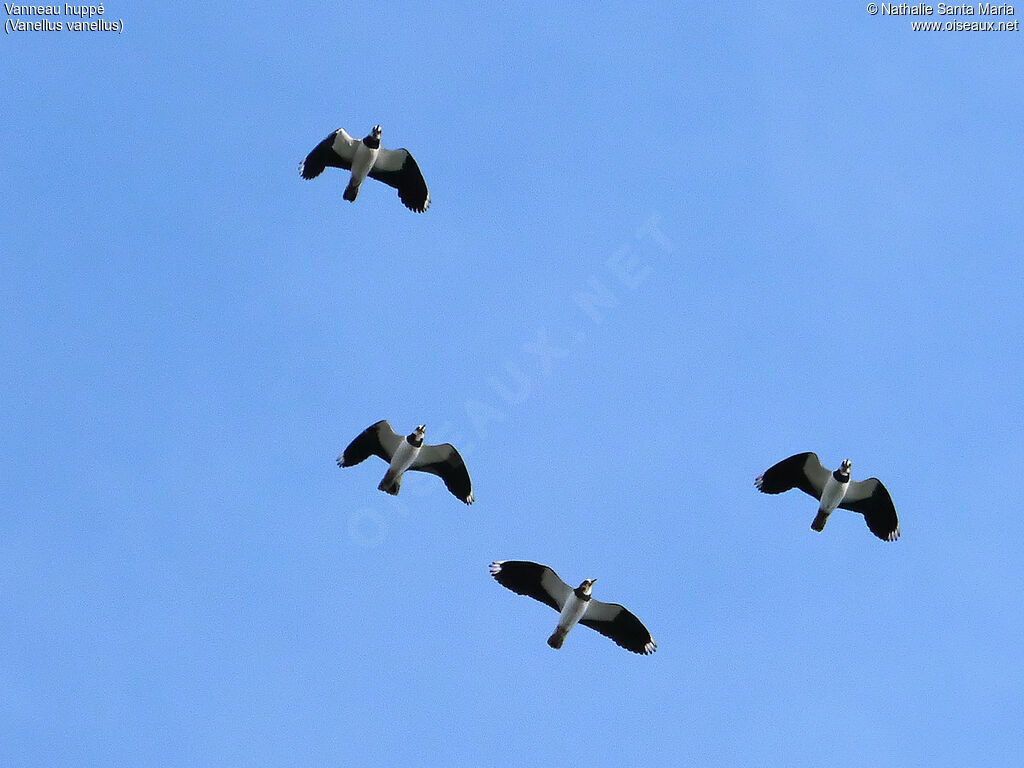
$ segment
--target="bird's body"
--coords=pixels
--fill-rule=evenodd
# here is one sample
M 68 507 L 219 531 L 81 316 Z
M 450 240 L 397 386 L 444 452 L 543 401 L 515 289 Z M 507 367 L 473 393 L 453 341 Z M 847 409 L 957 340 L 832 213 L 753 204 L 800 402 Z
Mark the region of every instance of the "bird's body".
M 394 451 L 388 469 L 380 483 L 378 489 L 395 496 L 399 493 L 403 473 L 411 467 L 423 447 L 423 437 L 421 431 L 415 431 L 400 442 Z
M 560 612 L 555 630 L 547 642 L 553 649 L 561 648 L 567 635 L 576 624 L 583 624 L 610 638 L 618 645 L 634 653 L 646 655 L 654 652 L 657 646 L 649 632 L 636 616 L 619 604 L 606 603 L 592 599 L 591 595 L 594 579 L 586 579 L 575 590 L 563 581 L 551 568 L 534 562 L 509 560 L 492 562 L 490 566 L 491 575 L 501 584 L 514 592 L 534 598 Z
M 547 642 L 550 647 L 557 649 L 561 648 L 568 633 L 580 620 L 585 613 L 592 598 L 590 593 L 593 584 L 593 580 L 587 580 L 568 595 L 562 608 L 556 628 L 552 635 L 548 638 Z
M 822 532 L 830 515 L 838 507 L 863 514 L 870 531 L 884 541 L 896 541 L 901 534 L 897 513 L 886 487 L 876 478 L 851 482 L 850 471 L 853 463 L 847 458 L 833 473 L 822 466 L 816 454 L 808 452 L 789 457 L 770 468 L 755 479 L 755 486 L 763 493 L 776 494 L 797 488 L 819 500 L 817 515 L 811 525 L 813 530 Z
M 391 495 L 398 495 L 404 473 L 408 470 L 428 472 L 441 478 L 450 492 L 466 504 L 472 504 L 474 500 L 471 480 L 462 457 L 451 444 L 424 445 L 425 425 L 420 425 L 408 436 L 403 437 L 395 433 L 387 421 L 382 420 L 367 428 L 351 442 L 337 461 L 339 467 L 349 467 L 360 463 L 373 454 L 387 461 L 389 466 L 378 488 Z
M 351 165 L 351 178 L 343 194 L 343 199 L 352 202 L 356 200 L 360 186 L 367 176 L 370 170 L 374 166 L 380 151 L 380 139 L 372 134 L 355 144 Z M 340 156 L 343 140 L 339 134 L 335 134 L 331 149 Z
M 412 155 L 405 149 L 389 150 L 381 146 L 382 128 L 377 124 L 370 134 L 360 140 L 354 138 L 340 127 L 323 140 L 311 151 L 300 165 L 300 175 L 305 179 L 317 178 L 328 166 L 351 171 L 351 177 L 343 195 L 344 199 L 351 202 L 356 200 L 361 184 L 368 177 L 381 181 L 396 189 L 403 204 L 414 212 L 423 212 L 430 206 L 430 195 L 421 171 Z
M 829 515 L 840 505 L 849 487 L 850 479 L 849 471 L 850 463 L 847 459 L 840 468 L 830 474 L 821 492 L 818 511 L 815 519 L 812 523 L 812 529 L 820 532 L 824 527 Z

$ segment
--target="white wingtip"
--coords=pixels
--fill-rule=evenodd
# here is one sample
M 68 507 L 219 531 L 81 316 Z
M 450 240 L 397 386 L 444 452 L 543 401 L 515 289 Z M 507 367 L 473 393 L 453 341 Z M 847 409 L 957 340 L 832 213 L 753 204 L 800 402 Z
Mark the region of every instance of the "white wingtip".
M 494 561 L 489 565 L 490 575 L 494 576 L 501 572 L 503 564 L 507 561 Z

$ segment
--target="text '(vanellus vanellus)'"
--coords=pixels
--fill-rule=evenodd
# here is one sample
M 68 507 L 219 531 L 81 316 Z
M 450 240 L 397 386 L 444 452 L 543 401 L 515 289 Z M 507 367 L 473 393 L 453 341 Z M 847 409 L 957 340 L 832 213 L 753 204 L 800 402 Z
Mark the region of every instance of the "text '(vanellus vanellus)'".
M 405 470 L 415 470 L 434 474 L 441 478 L 450 492 L 466 504 L 472 504 L 474 500 L 471 480 L 462 457 L 451 444 L 424 445 L 425 424 L 417 426 L 413 432 L 405 437 L 396 434 L 385 419 L 369 427 L 353 440 L 337 460 L 339 467 L 349 467 L 360 463 L 371 455 L 376 455 L 388 462 L 390 466 L 377 488 L 392 495 L 398 495 Z
M 792 456 L 778 463 L 756 478 L 755 485 L 762 492 L 775 495 L 796 487 L 819 500 L 819 509 L 811 527 L 815 531 L 822 531 L 830 514 L 838 507 L 863 514 L 870 531 L 884 541 L 896 541 L 900 535 L 900 527 L 894 504 L 885 486 L 876 478 L 859 481 L 850 481 L 851 460 L 846 459 L 834 473 L 822 466 L 816 454 L 811 451 Z
M 329 166 L 351 171 L 351 179 L 342 196 L 346 201 L 355 201 L 361 184 L 367 176 L 380 181 L 398 190 L 398 195 L 405 206 L 415 212 L 423 212 L 430 206 L 430 195 L 420 169 L 411 154 L 406 149 L 388 150 L 380 145 L 382 130 L 380 125 L 376 125 L 368 136 L 360 140 L 355 139 L 340 128 L 321 141 L 308 155 L 300 165 L 300 174 L 305 180 L 316 178 Z
M 594 600 L 591 595 L 594 579 L 584 580 L 576 590 L 567 585 L 550 567 L 527 561 L 508 560 L 491 562 L 490 573 L 500 584 L 517 593 L 531 597 L 550 606 L 561 613 L 556 628 L 547 641 L 552 648 L 561 648 L 567 634 L 578 622 L 610 638 L 621 647 L 638 654 L 652 654 L 657 647 L 650 633 L 637 617 L 621 605 Z

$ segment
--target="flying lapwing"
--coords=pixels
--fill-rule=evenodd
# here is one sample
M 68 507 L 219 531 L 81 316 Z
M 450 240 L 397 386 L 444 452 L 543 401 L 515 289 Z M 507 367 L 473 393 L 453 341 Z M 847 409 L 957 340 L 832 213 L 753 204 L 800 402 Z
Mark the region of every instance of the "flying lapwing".
M 423 213 L 430 206 L 430 195 L 418 165 L 410 153 L 406 149 L 391 150 L 381 147 L 380 141 L 382 130 L 380 125 L 376 125 L 368 136 L 360 140 L 354 139 L 342 128 L 337 129 L 317 145 L 307 156 L 299 168 L 302 179 L 314 179 L 329 166 L 351 171 L 351 178 L 342 198 L 355 202 L 361 184 L 367 176 L 380 181 L 398 190 L 398 195 L 405 206 L 414 212 Z
M 550 606 L 561 613 L 555 631 L 548 639 L 548 645 L 556 649 L 561 648 L 569 631 L 578 623 L 591 628 L 610 638 L 621 647 L 638 654 L 652 654 L 657 647 L 650 633 L 637 617 L 621 605 L 592 600 L 591 592 L 595 579 L 584 580 L 576 590 L 570 587 L 549 567 L 529 561 L 508 560 L 491 562 L 490 573 L 500 584 L 517 593 L 531 597 Z
M 755 479 L 755 486 L 763 493 L 778 494 L 796 487 L 820 501 L 819 509 L 811 527 L 815 531 L 822 531 L 830 514 L 838 507 L 863 514 L 870 531 L 883 541 L 896 541 L 900 535 L 900 527 L 894 504 L 885 486 L 876 478 L 859 481 L 850 481 L 851 460 L 847 459 L 832 473 L 822 465 L 814 452 L 805 452 L 790 457 L 773 466 Z
M 451 444 L 424 445 L 425 424 L 417 426 L 413 432 L 405 437 L 396 434 L 386 419 L 369 427 L 354 439 L 337 459 L 338 467 L 349 467 L 360 463 L 371 455 L 376 455 L 388 462 L 390 466 L 377 488 L 391 495 L 399 495 L 403 474 L 407 469 L 431 473 L 440 477 L 450 492 L 466 504 L 472 504 L 474 500 L 471 480 L 461 455 Z

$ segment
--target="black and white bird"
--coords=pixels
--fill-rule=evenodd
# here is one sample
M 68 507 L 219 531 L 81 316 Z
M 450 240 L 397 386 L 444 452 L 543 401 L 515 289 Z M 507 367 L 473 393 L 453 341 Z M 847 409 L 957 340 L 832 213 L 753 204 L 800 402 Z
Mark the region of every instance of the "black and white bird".
M 425 424 L 417 426 L 413 432 L 405 437 L 396 434 L 386 419 L 369 427 L 354 439 L 337 459 L 338 467 L 349 467 L 360 463 L 371 455 L 376 455 L 388 462 L 390 466 L 377 488 L 391 495 L 398 495 L 405 470 L 415 470 L 434 474 L 441 478 L 450 492 L 466 504 L 472 504 L 474 500 L 471 480 L 462 457 L 451 444 L 424 445 Z
M 560 613 L 556 629 L 547 642 L 553 648 L 560 649 L 569 631 L 578 623 L 591 628 L 610 638 L 621 647 L 638 654 L 652 654 L 657 647 L 650 633 L 637 617 L 621 605 L 593 600 L 591 593 L 595 579 L 584 580 L 576 590 L 570 587 L 549 567 L 529 561 L 508 560 L 491 562 L 490 573 L 500 584 L 517 593 L 531 597 L 550 606 Z
M 755 486 L 763 493 L 778 494 L 796 487 L 819 500 L 819 508 L 811 527 L 815 531 L 822 531 L 830 514 L 838 507 L 863 514 L 870 531 L 883 541 L 896 541 L 900 535 L 900 527 L 894 504 L 885 486 L 876 478 L 851 482 L 850 471 L 852 464 L 849 459 L 844 460 L 838 469 L 830 471 L 823 466 L 814 452 L 805 452 L 790 457 L 773 466 L 755 479 Z
M 361 184 L 367 176 L 380 181 L 398 190 L 398 195 L 405 206 L 415 212 L 424 212 L 430 205 L 429 191 L 419 168 L 411 154 L 406 149 L 388 150 L 380 145 L 382 130 L 380 125 L 376 125 L 368 136 L 360 140 L 354 139 L 341 127 L 329 135 L 310 152 L 299 167 L 302 178 L 309 180 L 317 177 L 329 166 L 351 171 L 351 178 L 342 197 L 348 201 L 355 201 Z

